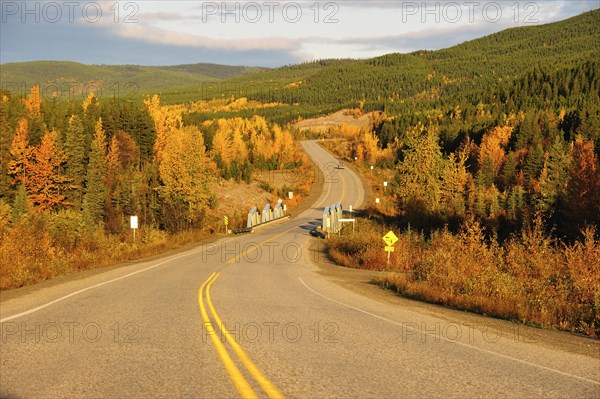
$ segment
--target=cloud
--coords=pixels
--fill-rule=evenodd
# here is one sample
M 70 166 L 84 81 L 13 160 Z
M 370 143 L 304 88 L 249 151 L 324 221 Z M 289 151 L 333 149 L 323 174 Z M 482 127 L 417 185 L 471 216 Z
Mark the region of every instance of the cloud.
M 198 16 L 188 15 L 184 15 L 179 13 L 167 12 L 143 12 L 136 15 L 136 19 L 146 22 L 176 21 L 181 21 L 194 19 L 198 19 Z
M 333 2 L 319 1 L 320 13 L 315 23 L 314 1 L 298 1 L 303 10 L 303 19 L 298 23 L 290 23 L 281 16 L 282 3 L 278 6 L 274 22 L 270 22 L 266 10 L 260 23 L 250 23 L 243 19 L 237 24 L 234 16 L 226 15 L 225 23 L 218 12 L 207 18 L 199 11 L 202 1 L 137 1 L 138 9 L 122 3 L 119 23 L 115 22 L 113 2 L 103 2 L 103 19 L 95 24 L 82 18 L 73 23 L 67 21 L 67 13 L 59 23 L 35 23 L 31 17 L 23 24 L 21 15 L 7 16 L 8 21 L 0 26 L 1 62 L 6 62 L 52 58 L 85 62 L 154 64 L 158 65 L 200 62 L 221 62 L 236 64 L 274 66 L 321 58 L 359 58 L 372 57 L 394 52 L 409 52 L 421 49 L 432 50 L 449 47 L 508 28 L 525 25 L 523 19 L 533 11 L 538 24 L 561 20 L 598 7 L 596 0 L 518 2 L 520 12 L 516 22 L 511 8 L 516 2 L 494 2 L 502 7 L 503 18 L 495 23 L 481 16 L 483 6 L 494 1 L 478 1 L 474 20 L 470 20 L 468 12 L 464 10 L 460 20 L 452 22 L 427 13 L 410 15 L 402 14 L 403 8 L 416 5 L 421 8 L 452 3 L 463 5 L 470 2 L 459 0 L 452 2 L 410 1 L 348 0 Z M 323 8 L 331 2 L 340 6 L 335 16 L 339 23 L 327 24 L 323 21 L 330 11 Z M 132 16 L 137 23 L 125 23 L 125 16 Z
M 280 37 L 256 37 L 244 39 L 240 38 L 233 39 L 221 38 L 215 38 L 187 33 L 172 31 L 152 26 L 133 25 L 120 25 L 116 31 L 115 34 L 123 38 L 139 40 L 148 43 L 165 45 L 194 47 L 210 49 L 218 49 L 226 51 L 252 51 L 256 50 L 265 51 L 296 51 L 300 48 L 300 44 L 296 41 Z

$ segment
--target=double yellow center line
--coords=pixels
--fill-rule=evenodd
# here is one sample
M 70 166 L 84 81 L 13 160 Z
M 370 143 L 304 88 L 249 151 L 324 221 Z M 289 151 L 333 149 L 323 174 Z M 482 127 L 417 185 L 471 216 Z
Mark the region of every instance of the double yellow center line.
M 214 273 L 205 281 L 204 281 L 198 291 L 198 301 L 204 325 L 209 336 L 224 366 L 240 395 L 244 398 L 258 398 L 258 396 L 245 377 L 237 366 L 224 345 L 219 336 L 225 336 L 226 340 L 233 349 L 240 361 L 251 375 L 262 388 L 269 398 L 284 398 L 283 394 L 259 369 L 242 348 L 235 340 L 226 328 L 215 309 L 210 296 L 210 289 L 212 285 L 221 273 Z M 206 303 L 215 322 L 222 334 L 217 334 L 216 330 L 208 314 L 204 301 L 204 296 L 206 296 Z
M 283 394 L 259 369 L 239 344 L 235 340 L 225 327 L 221 319 L 215 309 L 210 296 L 210 289 L 212 285 L 221 273 L 214 272 L 207 280 L 203 282 L 198 291 L 198 301 L 204 325 L 209 336 L 224 366 L 240 395 L 244 398 L 258 398 L 257 394 L 247 380 L 235 363 L 224 344 L 221 340 L 208 314 L 204 301 L 204 296 L 206 296 L 206 301 L 209 310 L 216 324 L 221 332 L 221 336 L 225 336 L 227 341 L 245 368 L 270 398 L 285 398 Z M 297 225 L 285 231 L 255 245 L 227 262 L 227 264 L 233 264 L 250 253 L 254 252 L 268 242 L 272 241 L 301 226 Z M 342 201 L 345 194 L 345 182 L 342 177 Z

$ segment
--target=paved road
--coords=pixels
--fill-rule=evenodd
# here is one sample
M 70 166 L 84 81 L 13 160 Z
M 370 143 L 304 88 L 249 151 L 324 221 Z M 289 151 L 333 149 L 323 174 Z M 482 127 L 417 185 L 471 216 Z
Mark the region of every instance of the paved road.
M 227 398 L 243 396 L 252 397 L 358 398 L 501 397 L 505 398 L 600 397 L 600 367 L 597 342 L 589 340 L 590 354 L 576 354 L 525 340 L 516 326 L 514 332 L 487 329 L 485 321 L 467 325 L 412 306 L 399 306 L 362 296 L 316 273 L 320 242 L 307 233 L 318 220 L 324 207 L 338 201 L 357 208 L 365 196 L 359 179 L 350 169 L 334 170 L 335 160 L 314 142 L 303 142 L 305 149 L 324 170 L 325 181 L 322 195 L 313 208 L 287 222 L 265 227 L 250 235 L 229 238 L 182 253 L 43 288 L 1 303 L 0 396 L 20 398 L 87 397 L 91 398 L 152 397 Z

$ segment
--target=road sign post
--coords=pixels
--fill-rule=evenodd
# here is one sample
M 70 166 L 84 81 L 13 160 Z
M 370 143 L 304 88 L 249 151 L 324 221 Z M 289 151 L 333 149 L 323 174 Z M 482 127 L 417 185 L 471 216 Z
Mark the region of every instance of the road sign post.
M 130 226 L 133 231 L 133 239 L 135 242 L 136 236 L 136 231 L 138 228 L 138 216 L 130 216 Z
M 387 251 L 387 264 L 389 267 L 390 263 L 390 257 L 392 252 L 394 252 L 394 248 L 393 246 L 398 240 L 397 236 L 392 232 L 394 231 L 389 231 L 387 234 L 382 237 L 383 240 L 386 245 L 385 248 L 386 253 Z

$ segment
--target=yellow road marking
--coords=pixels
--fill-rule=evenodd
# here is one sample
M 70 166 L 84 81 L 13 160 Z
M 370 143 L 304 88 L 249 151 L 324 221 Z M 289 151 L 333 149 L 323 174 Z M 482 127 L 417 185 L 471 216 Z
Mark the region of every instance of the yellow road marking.
M 215 321 L 225 336 L 227 341 L 232 347 L 242 363 L 264 390 L 267 395 L 271 398 L 285 398 L 284 394 L 261 372 L 256 365 L 242 348 L 235 340 L 227 329 L 218 315 L 213 305 L 210 295 L 210 288 L 219 275 L 219 272 L 216 277 L 207 285 L 206 296 L 208 306 Z
M 203 296 L 204 287 L 208 285 L 207 290 L 207 299 L 208 297 L 208 288 L 218 276 L 218 274 L 213 273 L 208 280 L 204 281 L 198 291 L 198 300 L 204 325 L 219 356 L 224 366 L 240 395 L 244 398 L 258 398 L 258 396 L 249 384 L 236 365 L 217 335 L 204 305 Z
M 262 373 L 239 344 L 235 340 L 226 328 L 218 315 L 210 297 L 210 289 L 212 285 L 221 273 L 213 273 L 201 286 L 198 291 L 199 304 L 205 327 L 217 351 L 220 358 L 233 382 L 241 396 L 245 398 L 257 398 L 257 395 L 234 362 L 227 350 L 217 335 L 213 325 L 209 318 L 204 304 L 203 297 L 204 288 L 206 287 L 206 298 L 209 309 L 219 328 L 224 335 L 242 363 L 271 399 L 285 397 L 283 393 Z M 228 261 L 227 264 L 232 264 L 266 244 L 301 226 L 297 225 L 259 243 Z M 342 176 L 342 202 L 345 195 L 345 180 Z

